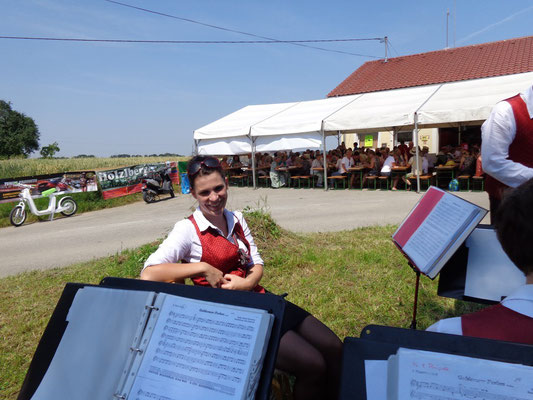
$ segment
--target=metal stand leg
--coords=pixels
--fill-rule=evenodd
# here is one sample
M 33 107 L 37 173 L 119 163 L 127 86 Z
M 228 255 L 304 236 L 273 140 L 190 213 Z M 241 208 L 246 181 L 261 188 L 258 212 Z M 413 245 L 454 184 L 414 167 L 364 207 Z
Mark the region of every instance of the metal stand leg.
M 416 279 L 415 292 L 413 310 L 413 316 L 412 321 L 410 327 L 410 329 L 415 329 L 416 331 L 417 320 L 416 322 L 417 311 L 418 293 L 419 289 L 420 273 L 418 270 L 415 270 L 416 274 Z M 410 263 L 408 265 L 412 266 Z

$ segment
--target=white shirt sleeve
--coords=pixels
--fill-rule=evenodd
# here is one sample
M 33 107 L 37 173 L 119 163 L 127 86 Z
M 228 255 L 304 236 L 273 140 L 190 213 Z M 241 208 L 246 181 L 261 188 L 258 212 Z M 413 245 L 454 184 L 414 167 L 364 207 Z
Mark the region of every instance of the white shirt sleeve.
M 483 170 L 494 178 L 510 187 L 516 187 L 533 177 L 533 168 L 529 168 L 519 163 L 507 159 L 509 152 L 509 147 L 515 139 L 516 133 L 516 124 L 513 111 L 511 105 L 506 101 L 501 101 L 493 109 L 489 117 L 482 125 L 482 150 L 481 148 Z
M 452 317 L 454 318 L 449 318 L 438 321 L 426 329 L 428 331 L 442 333 L 453 334 L 458 335 L 462 335 L 462 328 L 461 317 Z
M 144 269 L 152 265 L 156 265 L 166 263 L 177 263 L 183 260 L 190 262 L 191 256 L 191 250 L 193 242 L 197 236 L 195 229 L 191 221 L 186 219 L 177 222 L 170 233 L 155 252 L 150 255 L 144 264 Z

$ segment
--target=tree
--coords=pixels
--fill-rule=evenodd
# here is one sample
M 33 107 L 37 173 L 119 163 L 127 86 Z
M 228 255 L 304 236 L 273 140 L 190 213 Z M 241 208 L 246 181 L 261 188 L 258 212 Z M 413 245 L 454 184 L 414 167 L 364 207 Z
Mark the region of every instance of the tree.
M 0 100 L 0 157 L 23 156 L 29 156 L 31 153 L 39 148 L 39 138 L 40 134 L 38 128 L 33 119 L 12 109 L 10 103 Z
M 60 151 L 60 149 L 57 142 L 55 142 L 47 146 L 43 146 L 40 151 L 42 158 L 53 158 L 55 154 L 55 153 Z

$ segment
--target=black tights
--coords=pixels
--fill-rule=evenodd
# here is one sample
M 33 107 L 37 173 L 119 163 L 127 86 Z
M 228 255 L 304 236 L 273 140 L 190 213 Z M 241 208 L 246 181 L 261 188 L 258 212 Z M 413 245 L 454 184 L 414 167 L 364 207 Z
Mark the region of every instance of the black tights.
M 330 329 L 310 314 L 297 328 L 288 331 L 282 336 L 277 357 L 276 368 L 295 375 L 296 379 L 293 392 L 294 400 L 331 399 L 335 400 L 338 398 L 339 384 L 341 370 L 342 342 Z

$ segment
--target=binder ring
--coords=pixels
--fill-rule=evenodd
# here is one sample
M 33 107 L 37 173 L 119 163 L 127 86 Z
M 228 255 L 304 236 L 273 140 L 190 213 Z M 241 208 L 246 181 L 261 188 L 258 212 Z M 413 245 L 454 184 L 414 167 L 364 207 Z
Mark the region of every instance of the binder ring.
M 145 309 L 150 309 L 158 311 L 159 309 L 158 307 L 154 306 L 145 305 Z
M 130 347 L 130 350 L 136 352 L 138 352 L 140 355 L 143 351 L 143 350 L 139 348 Z
M 125 400 L 126 398 L 126 396 L 115 393 L 114 395 L 113 393 L 113 397 L 118 398 L 116 399 L 121 399 Z

